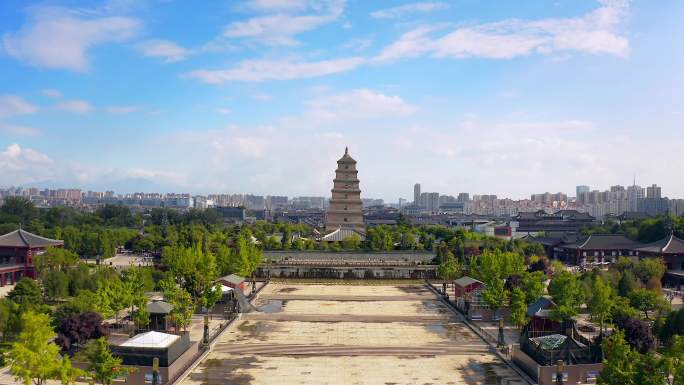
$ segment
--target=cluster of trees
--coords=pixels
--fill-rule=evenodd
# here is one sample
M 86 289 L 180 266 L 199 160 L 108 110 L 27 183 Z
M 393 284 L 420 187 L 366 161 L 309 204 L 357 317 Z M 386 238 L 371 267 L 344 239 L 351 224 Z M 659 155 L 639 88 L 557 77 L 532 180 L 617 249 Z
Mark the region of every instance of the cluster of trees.
M 654 218 L 643 219 L 639 220 L 617 222 L 612 220 L 609 220 L 601 224 L 582 229 L 583 235 L 596 234 L 624 234 L 631 239 L 646 243 L 656 241 L 665 238 L 672 230 L 676 236 L 684 238 L 684 217 L 670 216 L 662 215 Z
M 670 345 L 666 346 L 659 354 L 652 351 L 640 352 L 630 345 L 626 339 L 625 334 L 621 329 L 603 340 L 602 347 L 605 356 L 604 365 L 598 379 L 598 384 L 605 385 L 679 385 L 684 384 L 684 337 L 676 336 Z

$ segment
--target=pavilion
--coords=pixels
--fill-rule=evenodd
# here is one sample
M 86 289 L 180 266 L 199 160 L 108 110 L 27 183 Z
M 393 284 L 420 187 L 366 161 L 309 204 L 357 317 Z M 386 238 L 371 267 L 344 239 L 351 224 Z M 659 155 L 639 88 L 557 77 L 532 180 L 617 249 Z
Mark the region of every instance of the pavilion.
M 10 285 L 16 283 L 21 277 L 25 276 L 35 278 L 36 275 L 33 260 L 34 257 L 43 253 L 50 247 L 64 247 L 64 242 L 60 240 L 56 240 L 43 237 L 33 234 L 22 229 L 19 229 L 4 235 L 0 236 L 0 286 Z

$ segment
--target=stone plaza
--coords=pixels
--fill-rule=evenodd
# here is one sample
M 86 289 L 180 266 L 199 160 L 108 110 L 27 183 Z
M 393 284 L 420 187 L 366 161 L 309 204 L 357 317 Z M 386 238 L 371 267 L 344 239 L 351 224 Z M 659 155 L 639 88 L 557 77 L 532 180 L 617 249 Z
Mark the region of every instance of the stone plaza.
M 333 285 L 302 285 L 270 283 L 260 294 L 255 303 L 260 311 L 245 314 L 218 339 L 211 352 L 181 383 L 185 385 L 215 385 L 222 384 L 259 385 L 263 384 L 342 385 L 466 384 L 471 385 L 526 384 L 523 380 L 493 353 L 487 345 L 440 302 L 434 294 L 422 285 L 373 286 Z

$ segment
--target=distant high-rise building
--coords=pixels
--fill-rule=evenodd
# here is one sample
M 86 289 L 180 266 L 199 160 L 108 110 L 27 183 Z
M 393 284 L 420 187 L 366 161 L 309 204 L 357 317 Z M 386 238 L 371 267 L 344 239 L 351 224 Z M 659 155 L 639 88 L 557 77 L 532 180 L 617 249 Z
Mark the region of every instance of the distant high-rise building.
M 576 186 L 576 198 L 579 198 L 582 194 L 590 191 L 590 187 L 585 185 L 580 185 Z
M 470 200 L 469 193 L 459 193 L 457 199 L 458 202 L 467 202 Z
M 425 209 L 430 212 L 436 212 L 439 208 L 439 193 L 435 192 L 428 192 L 424 193 L 420 193 L 419 205 Z
M 660 187 L 655 184 L 646 188 L 646 198 L 653 199 L 659 199 L 662 197 L 661 192 L 661 187 Z
M 418 205 L 420 204 L 421 186 L 418 182 L 414 186 L 414 202 L 412 202 L 416 205 Z
M 362 201 L 360 197 L 359 181 L 357 177 L 356 161 L 349 155 L 347 147 L 345 153 L 338 161 L 335 178 L 333 182 L 332 197 L 330 201 L 330 205 L 327 211 L 325 225 L 327 231 L 332 231 L 338 228 L 349 228 L 364 231 L 364 223 L 362 207 Z

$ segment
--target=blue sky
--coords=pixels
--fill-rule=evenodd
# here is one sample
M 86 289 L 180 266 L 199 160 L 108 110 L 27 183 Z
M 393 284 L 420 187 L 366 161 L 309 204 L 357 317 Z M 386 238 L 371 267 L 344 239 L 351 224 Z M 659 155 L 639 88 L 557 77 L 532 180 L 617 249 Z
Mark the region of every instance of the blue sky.
M 683 1 L 572 0 L 562 1 L 467 0 L 445 1 L 271 0 L 190 2 L 166 0 L 58 1 L 34 2 L 4 0 L 0 4 L 0 186 L 27 185 L 74 186 L 122 191 L 231 192 L 297 195 L 328 195 L 336 161 L 347 145 L 359 164 L 363 195 L 391 200 L 411 196 L 413 183 L 421 182 L 425 191 L 487 193 L 517 198 L 544 191 L 572 192 L 577 183 L 598 188 L 630 183 L 635 173 L 639 184 L 659 183 L 670 197 L 684 197 L 684 179 L 675 177 L 684 147 L 684 50 Z

